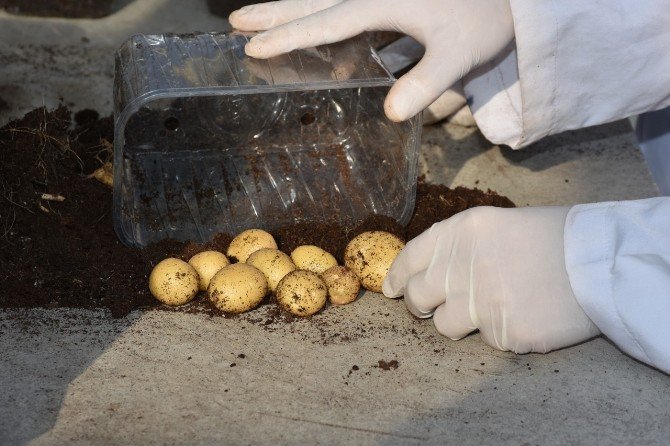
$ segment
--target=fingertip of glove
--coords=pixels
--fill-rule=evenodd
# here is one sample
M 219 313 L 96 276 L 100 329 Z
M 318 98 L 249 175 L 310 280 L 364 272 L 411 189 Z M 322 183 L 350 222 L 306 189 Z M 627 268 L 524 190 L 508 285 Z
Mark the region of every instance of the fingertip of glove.
M 389 101 L 387 101 L 384 106 L 385 113 L 389 120 L 396 122 L 401 122 L 407 119 L 402 113 L 398 111 L 394 104 Z
M 434 312 L 432 311 L 426 312 L 419 309 L 415 307 L 412 303 L 407 300 L 405 300 L 406 308 L 407 306 L 408 311 L 416 317 L 422 319 L 427 319 L 433 317 Z
M 263 58 L 263 40 L 258 38 L 260 36 L 256 36 L 249 41 L 245 46 L 245 52 L 248 56 L 256 58 Z
M 387 98 L 384 105 L 385 114 L 392 122 L 402 122 L 411 118 L 421 110 L 415 110 L 416 99 L 409 97 L 403 92 L 398 92 Z
M 252 9 L 248 6 L 234 11 L 229 15 L 228 20 L 233 27 L 239 29 L 244 26 L 244 17 L 249 14 Z
M 237 10 L 241 15 L 243 15 L 251 12 L 256 8 L 255 5 L 247 5 Z
M 386 298 L 396 298 L 400 296 L 396 296 L 394 291 L 389 282 L 388 279 L 385 279 L 382 285 L 382 292 Z

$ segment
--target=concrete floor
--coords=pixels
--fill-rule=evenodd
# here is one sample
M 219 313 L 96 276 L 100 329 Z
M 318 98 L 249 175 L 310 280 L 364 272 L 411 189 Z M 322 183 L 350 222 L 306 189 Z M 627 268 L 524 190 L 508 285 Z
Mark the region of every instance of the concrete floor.
M 265 324 L 267 307 L 233 319 L 213 318 L 203 315 L 153 311 L 112 320 L 105 312 L 70 310 L 0 310 L 0 444 L 498 444 L 667 444 L 670 433 L 670 382 L 667 376 L 626 356 L 602 337 L 549 355 L 518 355 L 495 351 L 482 343 L 477 334 L 455 343 L 438 335 L 429 321 L 417 321 L 406 312 L 402 303 L 369 293 L 351 306 L 333 308 L 306 321 Z M 474 130 L 448 124 L 425 128 L 421 163 L 429 179 L 447 184 L 495 188 L 521 205 L 559 204 L 641 198 L 658 194 L 625 121 L 548 138 L 519 153 L 491 146 Z M 126 36 L 135 32 L 225 29 L 226 23 L 207 14 L 204 0 L 139 0 L 108 19 L 93 21 L 21 19 L 0 13 L 0 96 L 9 105 L 0 112 L 1 123 L 43 104 L 55 105 L 61 97 L 75 109 L 92 107 L 104 114 L 111 112 L 112 52 Z M 399 367 L 386 370 L 379 363 L 395 360 Z

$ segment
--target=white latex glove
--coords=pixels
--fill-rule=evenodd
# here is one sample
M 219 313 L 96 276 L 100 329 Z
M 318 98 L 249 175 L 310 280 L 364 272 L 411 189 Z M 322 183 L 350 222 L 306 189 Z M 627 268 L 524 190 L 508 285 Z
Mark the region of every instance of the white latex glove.
M 447 90 L 434 102 L 427 107 L 423 112 L 423 125 L 430 125 L 441 121 L 447 118 L 454 117 L 449 120 L 459 125 L 472 126 L 474 121 L 464 120 L 463 117 L 468 115 L 472 117 L 471 113 L 469 113 L 469 108 L 466 104 L 466 100 L 461 82 L 456 82 L 458 83 Z
M 469 106 L 466 105 L 460 109 L 455 113 L 449 117 L 449 122 L 453 124 L 459 125 L 465 127 L 473 127 L 477 125 L 473 115 Z
M 479 207 L 465 211 L 437 224 L 407 244 L 393 264 L 383 286 L 384 295 L 396 298 L 404 294 L 407 308 L 418 317 L 432 317 L 439 332 L 457 341 L 478 328 L 485 343 L 501 350 L 509 350 L 517 353 L 546 352 L 579 343 L 599 334 L 599 330 L 586 315 L 574 297 L 565 266 L 563 240 L 564 226 L 569 207 L 546 207 L 505 209 L 490 207 Z
M 425 53 L 425 47 L 411 37 L 406 36 L 387 44 L 381 48 L 378 53 L 382 61 L 386 66 L 394 75 L 421 60 Z M 444 92 L 431 104 L 423 111 L 423 125 L 430 125 L 452 116 L 455 118 L 464 114 L 462 110 L 469 109 L 466 105 L 466 99 L 461 81 L 460 80 Z M 388 33 L 395 35 L 398 33 Z M 454 122 L 451 118 L 449 122 Z
M 396 31 L 412 36 L 427 48 L 425 54 L 419 63 L 396 83 L 389 93 L 385 103 L 386 114 L 391 120 L 402 121 L 410 118 L 432 103 L 453 84 L 475 67 L 493 58 L 513 40 L 514 30 L 509 0 L 285 0 L 248 6 L 232 13 L 229 19 L 233 27 L 245 31 L 269 30 L 256 36 L 247 44 L 246 53 L 251 57 L 268 58 L 297 49 L 340 41 L 367 31 L 379 30 Z

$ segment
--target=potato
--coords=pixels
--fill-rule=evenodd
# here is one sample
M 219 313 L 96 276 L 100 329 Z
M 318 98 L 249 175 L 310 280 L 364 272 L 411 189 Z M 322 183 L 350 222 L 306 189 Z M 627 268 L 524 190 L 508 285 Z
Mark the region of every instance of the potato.
M 358 296 L 360 289 L 360 281 L 354 272 L 343 266 L 334 266 L 325 271 L 321 276 L 327 286 L 329 299 L 332 304 L 339 305 L 344 305 L 353 302 Z
M 111 162 L 107 162 L 101 167 L 97 169 L 91 174 L 90 173 L 89 178 L 94 178 L 110 188 L 113 188 L 113 166 Z
M 195 269 L 186 262 L 175 258 L 168 258 L 163 260 L 154 267 L 149 277 L 149 287 L 150 291 L 155 298 L 165 304 L 175 306 L 186 304 L 196 296 L 199 288 L 199 278 Z
M 291 258 L 297 267 L 299 269 L 311 271 L 317 274 L 321 274 L 331 267 L 338 264 L 334 256 L 319 247 L 312 245 L 303 245 L 294 249 L 291 254 Z
M 203 251 L 193 256 L 188 262 L 197 271 L 199 278 L 199 288 L 202 292 L 207 290 L 211 279 L 220 269 L 230 264 L 229 260 L 224 254 L 217 251 Z
M 250 265 L 242 263 L 228 265 L 217 272 L 211 280 L 208 290 L 208 294 L 211 301 L 219 310 L 229 313 L 240 313 L 248 311 L 259 305 L 267 294 L 268 290 L 267 280 L 261 271 Z
M 278 285 L 276 293 L 278 304 L 285 310 L 297 316 L 304 317 L 312 315 L 316 313 L 325 305 L 327 298 L 327 288 L 325 283 L 317 274 L 310 271 L 302 270 L 297 270 L 290 273 L 283 278 Z
M 403 241 L 394 235 L 390 233 L 382 231 L 372 231 L 362 233 L 350 241 L 345 250 L 345 266 L 354 272 L 358 277 L 365 289 L 378 293 L 382 293 L 382 284 L 394 260 L 405 245 Z
M 263 248 L 251 254 L 247 260 L 246 263 L 255 267 L 261 271 L 265 276 L 270 290 L 274 292 L 279 282 L 289 273 L 297 269 L 296 266 L 288 255 L 278 249 Z
M 260 229 L 249 229 L 236 236 L 232 241 L 227 251 L 227 256 L 230 258 L 234 258 L 239 262 L 244 263 L 253 252 L 263 248 L 277 249 L 277 245 L 272 235 Z

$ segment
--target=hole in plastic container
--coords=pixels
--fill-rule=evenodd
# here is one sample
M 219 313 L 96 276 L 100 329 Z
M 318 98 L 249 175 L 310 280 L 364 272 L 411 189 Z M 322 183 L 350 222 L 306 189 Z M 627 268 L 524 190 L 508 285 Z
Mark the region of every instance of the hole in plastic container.
M 316 120 L 316 117 L 313 112 L 305 112 L 300 118 L 302 125 L 309 125 L 313 124 Z
M 165 128 L 171 131 L 175 131 L 176 130 L 180 127 L 180 123 L 178 119 L 174 117 L 167 117 L 169 118 L 165 119 L 164 124 Z

